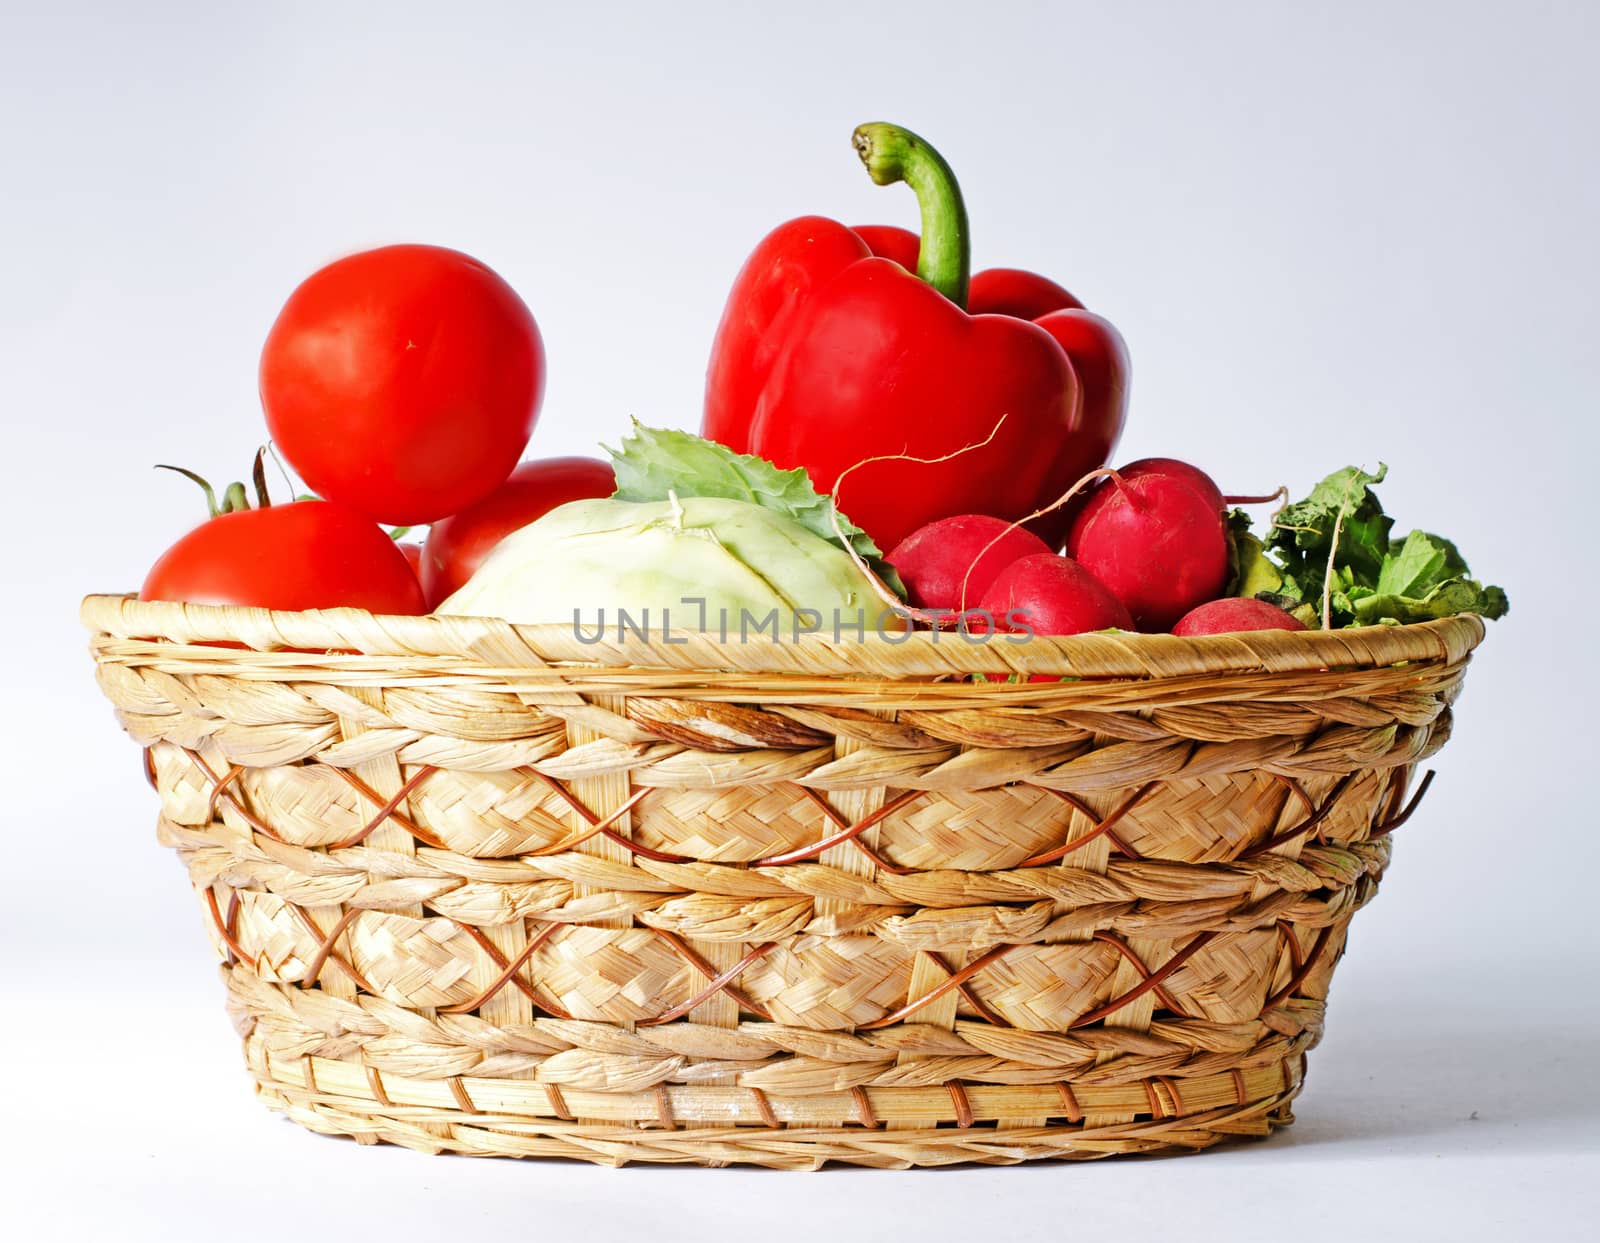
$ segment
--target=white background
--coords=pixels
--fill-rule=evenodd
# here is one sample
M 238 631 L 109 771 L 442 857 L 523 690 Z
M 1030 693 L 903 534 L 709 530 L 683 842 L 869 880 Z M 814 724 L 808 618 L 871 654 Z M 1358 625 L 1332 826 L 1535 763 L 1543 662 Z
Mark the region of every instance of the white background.
M 1593 4 L 836 4 L 795 5 L 0 5 L 0 399 L 13 592 L 3 626 L 4 1103 L 1 1218 L 21 1216 L 25 1237 L 314 1238 L 494 1231 L 565 1238 L 656 1237 L 1040 1237 L 1099 1229 L 1124 1237 L 1576 1237 L 1600 1206 L 1594 725 L 1595 473 L 1600 314 L 1597 9 Z M 174 459 L 221 478 L 241 473 L 264 434 L 255 393 L 256 352 L 281 301 L 300 278 L 339 253 L 397 239 L 451 244 L 485 259 L 520 289 L 546 334 L 551 382 L 530 455 L 589 451 L 629 418 L 693 427 L 711 332 L 736 266 L 767 227 L 801 212 L 915 225 L 910 193 L 870 186 L 849 147 L 852 126 L 897 119 L 932 138 L 963 176 L 979 263 L 1048 272 L 1122 327 L 1134 357 L 1132 420 L 1121 453 L 1194 459 L 1232 492 L 1304 487 L 1345 462 L 1391 464 L 1383 498 L 1402 523 L 1449 533 L 1514 603 L 1479 655 L 1425 812 L 1403 830 L 1382 899 L 1359 920 L 1295 1127 L 1275 1141 L 1186 1160 L 904 1175 L 844 1171 L 815 1177 L 434 1160 L 314 1138 L 263 1114 L 249 1095 L 180 866 L 153 842 L 154 801 L 93 682 L 74 608 L 84 592 L 135 589 L 151 559 L 197 518 L 198 495 L 148 465 Z

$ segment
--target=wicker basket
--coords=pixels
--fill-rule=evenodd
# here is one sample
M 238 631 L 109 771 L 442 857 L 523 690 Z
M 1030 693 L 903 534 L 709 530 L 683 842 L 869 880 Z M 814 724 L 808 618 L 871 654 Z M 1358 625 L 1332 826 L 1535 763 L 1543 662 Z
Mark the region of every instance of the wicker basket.
M 1468 655 L 1484 633 L 1472 616 L 1404 628 L 1206 638 L 1101 635 L 973 645 L 944 634 L 836 643 L 580 642 L 570 629 L 470 620 L 153 605 L 102 595 L 83 604 L 100 679 L 161 797 L 160 837 L 188 866 L 252 1073 L 267 1104 L 314 1130 L 437 1152 L 798 1167 L 834 1161 L 889 1167 L 1190 1150 L 1288 1123 L 1351 917 L 1375 894 L 1414 765 L 1444 744 Z M 974 682 L 969 672 L 1071 674 L 1061 682 Z

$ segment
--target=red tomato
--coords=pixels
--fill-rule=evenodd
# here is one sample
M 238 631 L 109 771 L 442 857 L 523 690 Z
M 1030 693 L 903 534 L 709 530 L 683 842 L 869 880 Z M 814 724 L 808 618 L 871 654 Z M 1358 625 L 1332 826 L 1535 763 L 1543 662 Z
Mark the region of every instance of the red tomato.
M 575 455 L 521 463 L 502 486 L 478 504 L 432 525 L 424 546 L 420 577 L 429 607 L 433 609 L 467 582 L 494 546 L 512 532 L 527 525 L 557 506 L 576 500 L 611 496 L 617 490 L 613 469 L 607 462 Z
M 414 573 L 420 578 L 421 569 L 422 545 L 416 542 L 395 540 L 396 544 Z
M 157 560 L 140 591 L 141 599 L 296 610 L 350 606 L 387 614 L 420 614 L 426 610 L 420 585 L 395 541 L 374 522 L 347 508 L 323 500 L 302 502 L 223 514 L 190 531 Z
M 505 480 L 526 447 L 542 396 L 545 370 L 542 341 L 532 314 L 508 284 L 480 262 L 454 250 L 422 245 L 396 245 L 351 255 L 315 272 L 292 293 L 269 332 L 261 358 L 259 384 L 268 425 L 276 445 L 313 491 L 387 525 L 423 524 L 448 516 L 484 498 Z

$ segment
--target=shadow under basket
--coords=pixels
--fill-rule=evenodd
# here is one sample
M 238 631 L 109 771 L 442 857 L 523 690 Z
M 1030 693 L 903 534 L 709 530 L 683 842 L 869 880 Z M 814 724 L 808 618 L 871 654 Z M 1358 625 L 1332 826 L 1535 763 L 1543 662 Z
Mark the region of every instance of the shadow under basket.
M 99 678 L 161 798 L 159 836 L 186 864 L 262 1100 L 313 1130 L 434 1152 L 813 1168 L 830 1161 L 896 1167 L 1193 1150 L 1288 1123 L 1351 918 L 1374 895 L 1397 828 L 1425 786 L 1409 777 L 1449 736 L 1452 703 L 1484 625 L 1476 618 L 1328 633 L 1262 632 L 1197 639 L 1111 634 L 971 643 L 951 634 L 732 643 L 677 631 L 670 642 L 476 619 L 217 608 L 94 596 L 83 602 Z

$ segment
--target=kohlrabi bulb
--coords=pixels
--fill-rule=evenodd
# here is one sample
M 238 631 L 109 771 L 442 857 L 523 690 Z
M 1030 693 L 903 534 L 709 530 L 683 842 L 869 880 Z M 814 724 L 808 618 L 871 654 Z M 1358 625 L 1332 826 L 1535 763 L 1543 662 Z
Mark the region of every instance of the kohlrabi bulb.
M 661 627 L 669 610 L 671 628 L 718 630 L 721 617 L 737 632 L 742 612 L 763 619 L 775 608 L 783 631 L 792 629 L 798 609 L 821 614 L 821 630 L 832 630 L 835 614 L 852 626 L 861 610 L 871 631 L 885 607 L 870 582 L 845 551 L 777 512 L 743 501 L 707 496 L 643 503 L 606 499 L 576 501 L 559 507 L 503 540 L 462 588 L 437 607 L 438 614 L 493 616 L 524 624 L 552 623 L 593 625 L 601 610 L 611 619 L 622 609 L 636 620 L 648 609 L 652 627 Z M 900 619 L 890 616 L 882 628 L 901 630 Z

